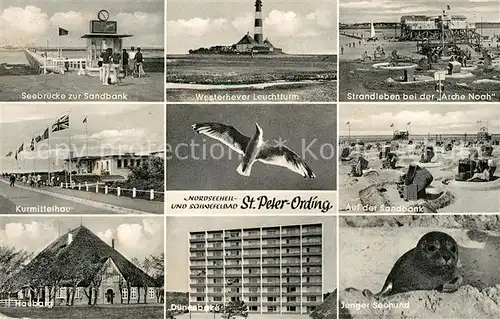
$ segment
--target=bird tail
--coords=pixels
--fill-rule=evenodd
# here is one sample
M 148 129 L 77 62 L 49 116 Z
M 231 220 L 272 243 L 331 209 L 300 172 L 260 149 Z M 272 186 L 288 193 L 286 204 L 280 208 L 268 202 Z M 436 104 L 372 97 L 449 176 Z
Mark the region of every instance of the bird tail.
M 237 172 L 241 175 L 246 176 L 250 176 L 252 163 L 250 164 L 243 162 L 241 162 L 237 168 Z

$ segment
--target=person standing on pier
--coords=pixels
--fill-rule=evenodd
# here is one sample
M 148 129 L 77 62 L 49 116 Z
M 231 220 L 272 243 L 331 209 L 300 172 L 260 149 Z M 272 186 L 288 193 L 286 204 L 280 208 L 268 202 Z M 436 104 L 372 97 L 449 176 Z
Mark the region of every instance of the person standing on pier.
M 136 56 L 135 47 L 133 46 L 131 46 L 129 54 L 129 62 L 128 66 L 130 73 L 131 78 L 133 78 L 135 71 L 136 67 L 136 63 L 135 56 Z
M 103 62 L 104 72 L 103 81 L 103 85 L 109 85 L 108 80 L 109 82 L 111 68 L 112 58 L 112 50 L 111 48 L 107 48 L 103 55 Z
M 129 55 L 126 49 L 123 49 L 122 58 L 122 67 L 125 77 L 127 74 L 127 72 L 129 60 Z
M 137 71 L 138 77 L 146 76 L 143 68 L 143 56 L 140 48 L 137 48 L 137 52 L 135 56 L 135 60 L 137 65 Z

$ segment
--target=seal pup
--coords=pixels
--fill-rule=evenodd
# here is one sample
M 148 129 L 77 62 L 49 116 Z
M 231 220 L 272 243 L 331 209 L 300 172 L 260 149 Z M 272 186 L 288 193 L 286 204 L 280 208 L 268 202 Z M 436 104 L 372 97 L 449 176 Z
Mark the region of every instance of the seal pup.
M 235 128 L 231 126 L 218 123 L 200 123 L 192 125 L 192 129 L 199 134 L 203 134 L 219 141 L 226 145 L 235 151 L 243 155 L 243 159 L 237 169 L 238 174 L 245 176 L 250 176 L 253 164 L 257 161 L 262 162 L 266 164 L 279 166 L 287 168 L 292 171 L 301 175 L 305 178 L 314 178 L 316 177 L 312 170 L 302 158 L 284 145 L 272 146 L 267 145 L 263 139 L 263 129 L 255 122 L 255 134 L 251 137 L 245 136 Z
M 373 296 L 377 298 L 404 292 L 419 290 L 439 290 L 445 292 L 452 292 L 457 290 L 460 286 L 462 282 L 462 277 L 457 274 L 458 252 L 458 246 L 456 242 L 452 237 L 445 233 L 436 231 L 430 232 L 421 237 L 416 247 L 407 252 L 398 259 L 389 274 L 380 292 L 374 295 L 368 288 L 362 291 L 366 297 Z

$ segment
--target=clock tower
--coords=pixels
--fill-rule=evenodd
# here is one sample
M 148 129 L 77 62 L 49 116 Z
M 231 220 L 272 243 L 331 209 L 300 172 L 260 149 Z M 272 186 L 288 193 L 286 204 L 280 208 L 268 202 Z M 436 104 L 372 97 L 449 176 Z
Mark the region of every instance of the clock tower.
M 109 20 L 110 16 L 109 12 L 106 10 L 100 10 L 97 14 L 97 20 L 89 20 L 89 32 L 81 37 L 87 39 L 87 69 L 92 68 L 97 68 L 98 64 L 98 60 L 102 52 L 109 48 L 111 48 L 113 52 L 117 52 L 121 53 L 123 45 L 123 38 L 130 37 L 133 35 L 123 34 L 118 34 L 118 28 L 117 21 L 113 21 Z

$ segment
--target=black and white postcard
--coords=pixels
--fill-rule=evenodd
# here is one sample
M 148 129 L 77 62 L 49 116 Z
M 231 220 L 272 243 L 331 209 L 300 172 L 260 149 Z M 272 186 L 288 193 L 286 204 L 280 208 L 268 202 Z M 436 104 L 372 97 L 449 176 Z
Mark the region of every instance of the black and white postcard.
M 340 217 L 339 226 L 339 304 L 340 318 L 495 318 L 500 316 L 499 297 L 498 293 L 500 278 L 497 268 L 500 246 L 500 222 L 498 216 L 488 215 L 437 215 L 433 216 L 366 216 Z
M 336 190 L 336 106 L 324 104 L 293 105 L 254 105 L 167 105 L 167 190 Z
M 294 318 L 298 319 L 315 318 L 317 312 L 321 311 L 324 302 L 336 289 L 337 275 L 336 220 L 335 216 L 295 217 L 265 216 L 267 217 L 167 217 L 167 232 L 166 265 L 167 271 L 166 299 L 167 317 L 200 319 L 221 318 Z
M 359 0 L 339 0 L 339 101 L 350 102 L 436 102 L 500 102 L 500 8 L 495 1 L 478 1 L 474 0 L 454 1 L 436 0 L 432 1 L 384 0 L 369 1 Z
M 0 101 L 36 102 L 41 101 L 81 101 L 90 102 L 113 101 L 164 101 L 164 0 L 149 0 L 145 1 L 133 0 L 122 1 L 100 0 L 74 1 L 40 0 L 2 0 L 0 7 L 1 18 L 0 27 Z
M 120 213 L 125 214 L 164 213 L 164 105 L 108 105 L 56 104 L 32 105 L 8 103 L 0 105 L 0 173 L 0 213 L 5 214 L 101 214 Z
M 500 210 L 500 173 L 497 169 L 500 153 L 500 113 L 497 106 L 486 104 L 475 105 L 447 104 L 424 104 L 414 105 L 376 104 L 341 105 L 339 115 L 339 155 L 339 208 L 341 212 L 358 213 L 466 213 L 471 212 L 494 213 Z
M 167 102 L 197 102 L 201 103 L 214 102 L 335 102 L 337 89 L 337 1 L 318 0 L 314 1 L 248 0 L 239 1 L 223 0 L 206 1 L 196 0 L 167 0 Z
M 165 283 L 164 248 L 165 230 L 163 217 L 146 218 L 132 217 L 0 217 L 1 258 L 2 272 L 0 276 L 0 317 L 5 318 L 75 319 L 86 318 L 164 318 L 164 291 Z

